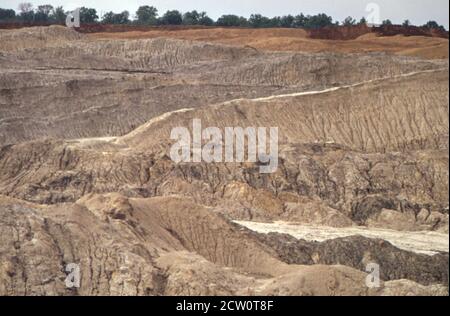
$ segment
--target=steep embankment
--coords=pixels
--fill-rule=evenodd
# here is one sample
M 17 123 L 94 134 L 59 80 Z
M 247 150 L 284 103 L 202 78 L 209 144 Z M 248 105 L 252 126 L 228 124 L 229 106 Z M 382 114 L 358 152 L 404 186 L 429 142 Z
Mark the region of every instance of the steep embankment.
M 179 30 L 157 29 L 123 32 L 103 32 L 99 31 L 86 36 L 95 39 L 144 39 L 162 37 L 211 42 L 232 45 L 246 45 L 259 50 L 307 52 L 329 52 L 350 53 L 383 52 L 399 55 L 412 56 L 429 59 L 448 59 L 448 39 L 439 37 L 398 35 L 392 36 L 381 36 L 375 32 L 361 33 L 361 35 L 350 39 L 342 40 L 343 34 L 329 34 L 329 39 L 319 39 L 326 34 L 312 35 L 318 38 L 311 38 L 306 30 L 296 29 L 258 29 L 236 28 L 212 28 L 210 29 L 183 29 Z
M 69 138 L 120 136 L 129 132 L 151 119 L 167 112 L 184 108 L 194 108 L 241 98 L 252 99 L 274 95 L 319 90 L 414 72 L 449 67 L 446 61 L 426 61 L 380 54 L 350 56 L 332 53 L 311 54 L 259 52 L 247 47 L 233 47 L 216 44 L 165 39 L 94 41 L 62 27 L 53 27 L 48 30 L 41 28 L 16 31 L 1 31 L 0 58 L 0 144 L 8 144 L 45 137 L 60 138 Z M 20 45 L 13 44 L 22 39 L 23 33 L 30 37 Z
M 322 91 L 317 91 L 250 100 L 246 99 L 234 100 L 221 104 L 189 111 L 175 112 L 161 120 L 152 121 L 120 139 L 119 142 L 138 148 L 150 148 L 166 135 L 170 135 L 170 129 L 179 126 L 191 127 L 193 118 L 201 119 L 204 127 L 215 126 L 223 129 L 228 126 L 279 126 L 280 141 L 287 144 L 298 143 L 321 143 L 330 142 L 344 145 L 355 150 L 371 152 L 401 151 L 419 149 L 446 149 L 448 140 L 448 74 L 446 70 L 417 73 L 360 83 L 350 86 L 338 87 Z

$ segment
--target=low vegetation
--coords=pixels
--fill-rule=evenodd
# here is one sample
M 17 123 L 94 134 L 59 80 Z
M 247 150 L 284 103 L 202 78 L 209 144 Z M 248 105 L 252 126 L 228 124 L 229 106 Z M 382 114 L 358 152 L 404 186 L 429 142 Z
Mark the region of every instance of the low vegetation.
M 116 13 L 111 11 L 99 16 L 96 9 L 83 7 L 80 10 L 80 22 L 87 23 L 120 24 L 143 25 L 193 25 L 235 27 L 270 28 L 274 27 L 315 29 L 337 25 L 350 26 L 368 23 L 364 17 L 358 21 L 350 16 L 341 21 L 334 21 L 332 17 L 324 13 L 320 13 L 315 15 L 305 15 L 301 13 L 297 15 L 292 15 L 278 16 L 270 18 L 259 14 L 253 14 L 248 18 L 231 14 L 221 16 L 215 21 L 208 16 L 206 12 L 199 12 L 195 10 L 183 13 L 177 10 L 170 10 L 160 15 L 156 7 L 151 6 L 145 5 L 139 7 L 133 16 L 127 11 Z M 28 23 L 63 24 L 68 13 L 62 6 L 55 7 L 51 5 L 39 5 L 35 9 L 31 3 L 21 3 L 18 8 L 18 13 L 11 9 L 4 9 L 0 8 L 0 22 Z M 434 29 L 445 30 L 444 26 L 440 25 L 435 21 L 429 21 L 423 27 Z M 405 20 L 402 25 L 406 27 L 412 26 L 410 20 Z M 382 22 L 383 25 L 393 25 L 392 21 L 388 19 Z

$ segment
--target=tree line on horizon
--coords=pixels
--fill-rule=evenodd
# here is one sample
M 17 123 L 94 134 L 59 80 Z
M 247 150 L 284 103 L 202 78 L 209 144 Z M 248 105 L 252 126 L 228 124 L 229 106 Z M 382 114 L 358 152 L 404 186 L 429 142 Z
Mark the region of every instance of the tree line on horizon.
M 221 16 L 215 21 L 208 16 L 206 12 L 199 12 L 195 10 L 183 13 L 177 10 L 169 10 L 160 17 L 156 8 L 148 5 L 144 5 L 139 7 L 132 19 L 128 11 L 124 11 L 120 13 L 108 12 L 99 17 L 96 9 L 84 7 L 80 8 L 80 23 L 87 23 L 120 24 L 153 26 L 160 25 L 190 25 L 240 27 L 267 28 L 272 27 L 315 29 L 330 26 L 349 26 L 365 24 L 368 23 L 363 16 L 359 21 L 349 16 L 341 22 L 337 21 L 333 21 L 332 17 L 322 13 L 314 15 L 305 15 L 302 13 L 296 16 L 292 15 L 279 16 L 271 18 L 258 14 L 252 14 L 248 19 L 241 16 L 230 14 Z M 4 9 L 0 8 L 0 22 L 45 23 L 65 24 L 67 13 L 62 6 L 54 7 L 51 5 L 40 5 L 34 9 L 32 3 L 20 3 L 17 14 L 13 9 Z M 430 21 L 421 27 L 436 29 L 445 30 L 444 26 L 440 25 L 435 21 Z M 401 26 L 407 27 L 412 26 L 409 20 L 405 20 Z M 382 21 L 382 25 L 394 25 L 389 19 Z

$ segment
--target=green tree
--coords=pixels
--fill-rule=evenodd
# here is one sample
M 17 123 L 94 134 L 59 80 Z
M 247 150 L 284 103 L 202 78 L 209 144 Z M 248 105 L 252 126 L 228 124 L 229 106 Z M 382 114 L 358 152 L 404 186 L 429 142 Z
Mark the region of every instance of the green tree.
M 62 6 L 59 6 L 53 9 L 51 14 L 50 17 L 51 20 L 61 24 L 65 22 L 67 14 L 65 12 Z
M 110 11 L 103 14 L 101 22 L 104 24 L 113 24 L 114 18 L 115 13 L 111 11 Z
M 111 11 L 103 15 L 102 19 L 102 23 L 107 24 L 127 24 L 130 22 L 129 17 L 129 13 L 128 11 L 124 11 L 120 13 L 117 14 Z
M 423 26 L 423 27 L 431 29 L 434 29 L 445 30 L 445 27 L 443 25 L 439 25 L 436 21 L 429 21 L 424 25 Z
M 281 17 L 280 22 L 280 26 L 285 28 L 289 28 L 294 27 L 295 20 L 294 16 L 290 15 L 285 16 Z
M 125 11 L 120 12 L 122 13 L 115 14 L 115 24 L 126 24 L 130 23 L 130 21 L 129 16 L 130 16 L 129 12 L 125 10 Z
M 388 26 L 393 25 L 392 21 L 388 19 L 384 20 L 382 22 L 383 27 L 384 26 Z
M 411 23 L 408 19 L 404 21 L 402 25 L 403 27 L 407 27 L 411 26 Z
M 153 25 L 157 24 L 157 21 L 158 11 L 155 7 L 146 5 L 144 6 L 140 6 L 136 12 L 136 21 L 138 24 L 147 25 Z
M 306 19 L 305 28 L 314 29 L 330 26 L 334 25 L 332 17 L 322 13 L 323 14 L 319 14 L 312 16 L 307 15 Z
M 248 22 L 251 27 L 257 28 L 266 27 L 270 27 L 270 19 L 260 14 L 252 14 L 249 19 Z
M 214 24 L 214 21 L 208 16 L 206 12 L 201 12 L 200 14 L 198 23 L 199 25 L 210 26 Z
M 0 8 L 0 20 L 13 20 L 16 16 L 16 14 L 14 10 L 10 9 L 4 9 Z
M 210 26 L 214 24 L 214 21 L 208 16 L 206 12 L 199 12 L 195 10 L 192 10 L 194 11 L 184 13 L 182 19 L 182 24 L 187 25 L 201 25 Z
M 183 19 L 182 15 L 179 11 L 175 10 L 168 10 L 160 19 L 160 23 L 166 25 L 178 25 L 182 24 Z
M 294 22 L 294 27 L 299 28 L 304 28 L 306 25 L 307 19 L 306 21 L 306 16 L 302 13 L 296 16 L 295 15 Z
M 48 22 L 50 19 L 50 14 L 52 11 L 54 6 L 46 4 L 48 5 L 39 5 L 35 13 L 35 21 L 44 22 Z
M 269 27 L 281 27 L 281 20 L 282 18 L 278 16 L 274 17 L 270 19 L 269 20 L 266 26 Z
M 247 26 L 248 24 L 248 22 L 246 18 L 237 16 L 238 15 L 223 15 L 217 20 L 216 25 L 221 26 Z
M 363 25 L 367 24 L 367 21 L 365 17 L 362 17 L 358 23 L 358 25 Z
M 18 8 L 20 12 L 20 19 L 26 22 L 30 22 L 34 21 L 34 15 L 33 6 L 31 3 L 25 2 L 27 3 L 20 3 L 18 7 Z
M 83 23 L 93 23 L 97 21 L 99 17 L 98 18 L 97 12 L 95 9 L 91 8 L 81 7 L 80 10 L 80 22 Z
M 423 26 L 431 29 L 435 28 L 439 28 L 439 24 L 435 21 L 429 21 L 424 25 Z
M 197 25 L 199 24 L 200 16 L 199 12 L 195 11 L 197 10 L 192 10 L 194 11 L 184 13 L 182 19 L 182 24 L 187 25 Z
M 342 25 L 347 26 L 352 26 L 356 25 L 356 20 L 354 19 L 350 16 L 346 17 L 342 23 Z

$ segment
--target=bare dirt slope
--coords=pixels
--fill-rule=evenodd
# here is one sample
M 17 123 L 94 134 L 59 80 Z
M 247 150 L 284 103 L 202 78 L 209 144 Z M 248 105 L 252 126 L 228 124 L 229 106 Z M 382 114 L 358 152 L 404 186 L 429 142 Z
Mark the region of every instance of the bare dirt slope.
M 87 36 L 97 39 L 144 39 L 162 37 L 211 42 L 234 45 L 247 45 L 260 50 L 311 52 L 339 52 L 343 53 L 370 52 L 388 52 L 394 54 L 419 57 L 429 59 L 448 59 L 448 39 L 435 37 L 397 35 L 393 36 L 380 36 L 375 33 L 368 33 L 351 40 L 326 40 L 310 38 L 305 30 L 299 29 L 253 29 L 211 28 L 213 29 L 157 30 L 141 31 L 92 33 Z
M 448 152 L 448 61 L 421 59 L 382 53 L 306 52 L 277 52 L 199 41 L 162 38 L 129 40 L 112 38 L 100 40 L 59 27 L 0 31 L 0 267 L 0 294 L 15 295 L 346 295 L 448 295 L 448 244 L 441 242 L 448 234 L 449 157 Z M 200 119 L 203 126 L 279 127 L 279 167 L 274 174 L 259 174 L 260 163 L 175 163 L 169 158 L 171 128 L 181 126 L 191 129 L 193 118 Z M 66 289 L 64 267 L 69 263 L 80 264 L 82 280 L 80 289 Z M 380 264 L 382 284 L 377 290 L 366 287 L 366 265 L 373 262 Z M 247 41 L 245 34 L 235 33 L 235 40 Z M 282 39 L 285 30 L 274 31 L 276 38 Z M 421 241 L 405 243 L 416 235 Z M 362 236 L 351 236 L 359 231 L 368 232 Z M 300 232 L 291 227 L 310 227 Z
M 429 61 L 386 55 L 381 53 L 345 55 L 326 52 L 318 54 L 271 52 L 261 52 L 245 47 L 166 39 L 95 41 L 63 27 L 54 26 L 47 29 L 43 28 L 0 31 L 0 79 L 0 145 L 45 137 L 64 138 L 119 136 L 125 134 L 149 120 L 166 112 L 186 108 L 193 108 L 241 98 L 251 99 L 282 94 L 321 90 L 420 71 L 448 68 L 448 61 Z
M 130 195 L 148 196 L 184 193 L 202 203 L 219 207 L 225 202 L 224 212 L 235 218 L 279 219 L 283 217 L 295 217 L 302 195 L 311 199 L 318 198 L 333 208 L 342 211 L 353 222 L 364 224 L 383 222 L 383 209 L 400 211 L 399 216 L 413 216 L 413 222 L 409 229 L 427 225 L 428 214 L 423 222 L 417 217 L 420 211 L 433 212 L 437 222 L 430 222 L 428 229 L 445 231 L 448 223 L 448 132 L 447 73 L 443 71 L 416 74 L 318 93 L 283 96 L 266 99 L 249 100 L 243 99 L 181 112 L 174 112 L 152 120 L 123 137 L 58 141 L 36 141 L 4 147 L 0 155 L 0 184 L 4 193 L 38 203 L 73 202 L 89 192 L 126 192 Z M 275 174 L 256 175 L 257 164 L 174 164 L 169 157 L 171 128 L 179 126 L 191 127 L 193 118 L 201 119 L 203 126 L 278 126 L 280 130 L 280 168 Z M 381 103 L 378 94 L 379 90 L 384 92 Z
M 382 295 L 385 290 L 370 290 L 364 285 L 365 273 L 342 266 L 301 266 L 289 265 L 277 259 L 277 255 L 255 237 L 205 208 L 175 197 L 147 199 L 128 199 L 116 194 L 103 196 L 87 196 L 75 204 L 43 207 L 2 197 L 0 221 L 2 261 L 0 271 L 1 293 L 12 295 L 130 295 L 296 295 Z M 87 273 L 83 273 L 82 286 L 74 292 L 64 286 L 65 275 L 59 267 L 75 260 Z M 405 294 L 411 291 L 421 294 L 444 294 L 444 288 L 437 286 L 425 286 L 402 281 L 401 286 L 386 282 L 386 288 L 394 287 L 395 294 Z

